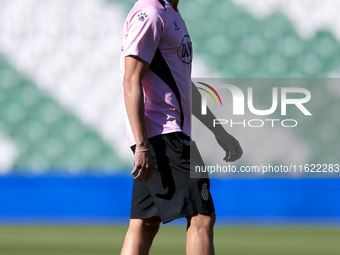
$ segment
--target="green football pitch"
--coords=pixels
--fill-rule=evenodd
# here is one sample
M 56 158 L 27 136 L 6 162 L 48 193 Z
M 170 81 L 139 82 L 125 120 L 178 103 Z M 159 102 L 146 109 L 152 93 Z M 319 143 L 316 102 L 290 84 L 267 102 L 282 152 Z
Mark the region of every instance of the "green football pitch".
M 7 255 L 110 255 L 119 254 L 126 229 L 126 227 L 106 226 L 0 226 L 0 255 Z M 301 227 L 218 227 L 215 230 L 215 242 L 216 254 L 227 255 L 305 255 L 331 255 L 340 254 L 340 228 Z M 184 227 L 175 227 L 163 226 L 156 238 L 150 254 L 157 255 L 174 255 L 185 254 L 185 231 Z

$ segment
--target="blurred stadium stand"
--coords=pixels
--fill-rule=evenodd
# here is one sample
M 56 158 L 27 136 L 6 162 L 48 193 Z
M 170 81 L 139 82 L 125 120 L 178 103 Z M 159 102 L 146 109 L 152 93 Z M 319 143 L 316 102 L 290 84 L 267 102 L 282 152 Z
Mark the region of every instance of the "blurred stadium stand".
M 119 64 L 121 44 L 121 29 L 126 14 L 135 1 L 103 0 L 65 1 L 43 0 L 0 0 L 0 154 L 0 192 L 0 217 L 46 215 L 72 215 L 116 217 L 128 214 L 129 198 L 123 204 L 121 194 L 130 194 L 130 182 L 128 177 L 111 177 L 117 175 L 127 175 L 132 158 L 127 142 L 123 120 Z M 206 0 L 181 0 L 180 11 L 186 22 L 192 38 L 195 54 L 202 60 L 199 64 L 202 68 L 223 77 L 238 78 L 286 78 L 319 78 L 336 77 L 340 69 L 340 59 L 339 4 L 329 5 L 329 1 L 317 1 L 314 5 L 301 0 L 283 6 L 284 1 L 268 0 L 264 6 L 263 1 L 231 0 L 210 1 Z M 340 217 L 340 211 L 335 198 L 339 193 L 337 180 L 301 180 L 271 181 L 280 185 L 264 185 L 262 190 L 255 191 L 264 183 L 270 184 L 271 180 L 230 180 L 226 186 L 220 184 L 228 180 L 215 180 L 216 202 L 221 209 L 221 214 L 247 216 L 267 216 L 266 211 L 281 217 Z M 317 104 L 312 106 L 317 116 L 314 123 L 304 122 L 293 132 L 312 149 L 311 159 L 315 162 L 339 162 L 340 85 L 324 87 L 309 86 L 313 95 L 322 95 Z M 66 194 L 71 191 L 63 187 L 82 181 L 82 188 L 77 190 L 76 197 L 84 205 L 86 201 L 102 203 L 97 211 L 80 211 L 82 206 L 72 209 L 69 205 L 73 202 Z M 45 198 L 37 196 L 49 190 L 52 184 L 56 193 L 49 193 L 51 201 L 60 201 L 44 212 Z M 268 201 L 243 199 L 254 192 L 261 195 L 274 194 Z M 265 101 L 268 96 L 264 88 L 259 88 L 258 102 Z M 230 204 L 222 207 L 226 187 L 235 197 L 227 194 Z M 14 204 L 25 193 L 32 203 Z M 106 186 L 101 197 L 92 187 Z M 58 214 L 57 204 L 70 209 Z M 279 206 L 278 200 L 282 205 L 272 212 L 269 207 L 274 205 Z M 89 177 L 95 175 L 103 176 L 108 180 Z M 36 191 L 28 192 L 25 185 L 32 187 Z M 296 188 L 287 194 L 288 185 Z M 117 208 L 124 204 L 123 213 Z M 255 189 L 249 182 L 258 183 Z M 113 206 L 108 209 L 103 204 Z M 298 189 L 299 185 L 307 189 Z M 199 71 L 193 74 L 198 77 Z M 242 146 L 247 147 L 247 141 Z
M 12 138 L 15 142 L 19 150 L 19 155 L 16 161 L 13 165 L 13 174 L 21 168 L 29 169 L 29 171 L 38 172 L 52 171 L 56 168 L 63 168 L 71 171 L 83 171 L 84 169 L 95 168 L 110 169 L 118 165 L 123 165 L 122 160 L 115 155 L 107 144 L 106 145 L 97 133 L 83 125 L 80 120 L 61 107 L 58 103 L 36 87 L 31 81 L 17 73 L 14 69 L 7 65 L 2 58 L 0 69 L 1 102 L 0 107 L 1 114 L 0 125 L 1 132 Z

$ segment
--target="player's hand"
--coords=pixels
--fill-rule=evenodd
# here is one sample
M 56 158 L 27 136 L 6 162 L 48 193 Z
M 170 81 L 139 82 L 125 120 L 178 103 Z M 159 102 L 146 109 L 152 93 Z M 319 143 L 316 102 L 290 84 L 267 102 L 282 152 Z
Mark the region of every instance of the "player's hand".
M 220 146 L 225 150 L 226 154 L 225 158 L 223 159 L 227 162 L 233 162 L 237 160 L 242 157 L 243 152 L 241 147 L 239 143 L 234 137 L 224 130 L 221 131 L 215 134 L 216 139 Z
M 150 151 L 145 151 L 147 152 L 139 152 L 135 153 L 134 160 L 134 168 L 131 173 L 134 177 L 135 180 L 136 178 L 139 182 L 140 181 L 148 182 L 151 178 L 152 177 L 154 164 L 152 155 L 151 155 Z M 136 146 L 136 151 L 138 151 L 137 147 Z

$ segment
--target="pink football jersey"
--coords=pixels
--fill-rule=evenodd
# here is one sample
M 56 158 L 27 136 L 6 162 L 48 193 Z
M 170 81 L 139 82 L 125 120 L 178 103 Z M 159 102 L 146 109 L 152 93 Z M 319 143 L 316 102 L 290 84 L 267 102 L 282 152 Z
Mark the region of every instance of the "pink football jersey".
M 125 66 L 125 57 L 131 55 L 137 56 L 150 64 L 150 67 L 142 82 L 144 94 L 145 112 L 145 119 L 148 137 L 152 137 L 157 135 L 174 132 L 181 131 L 190 136 L 190 86 L 191 80 L 192 44 L 185 24 L 179 12 L 176 12 L 166 0 L 138 0 L 128 15 L 123 27 L 123 46 L 121 56 L 121 75 L 124 76 Z M 129 145 L 131 146 L 135 144 L 135 140 L 126 114 L 125 114 Z

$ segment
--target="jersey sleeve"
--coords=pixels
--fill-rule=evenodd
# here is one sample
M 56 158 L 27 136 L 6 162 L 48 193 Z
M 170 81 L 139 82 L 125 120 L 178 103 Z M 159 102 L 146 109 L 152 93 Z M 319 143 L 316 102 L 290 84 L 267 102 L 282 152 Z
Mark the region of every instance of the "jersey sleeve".
M 160 39 L 164 28 L 164 24 L 156 8 L 146 8 L 135 13 L 126 23 L 126 37 L 124 51 L 124 57 L 131 55 L 137 56 L 150 64 L 159 45 Z

